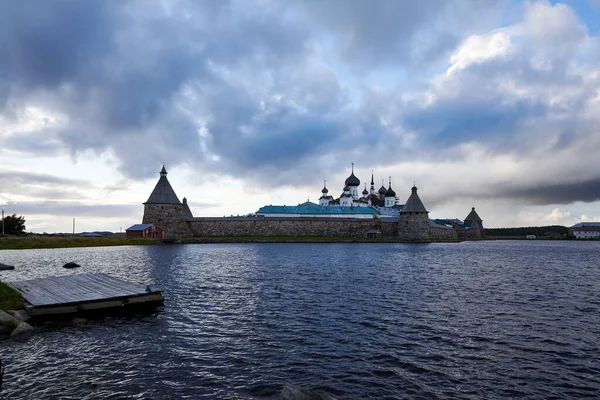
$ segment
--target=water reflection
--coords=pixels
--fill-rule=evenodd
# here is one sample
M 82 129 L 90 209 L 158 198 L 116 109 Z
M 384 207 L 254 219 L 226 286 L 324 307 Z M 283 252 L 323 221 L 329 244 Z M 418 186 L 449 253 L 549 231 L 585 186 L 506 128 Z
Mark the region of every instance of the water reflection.
M 26 343 L 3 342 L 0 353 L 7 366 L 3 395 L 8 398 L 165 398 L 169 393 L 180 399 L 226 396 L 237 398 L 276 398 L 284 382 L 321 389 L 344 398 L 428 398 L 585 397 L 600 389 L 598 355 L 600 272 L 594 263 L 600 243 L 546 242 L 471 242 L 456 244 L 405 245 L 399 244 L 227 244 L 2 251 L 0 261 L 17 266 L 17 270 L 0 272 L 0 279 L 11 280 L 85 272 L 105 272 L 134 282 L 153 283 L 165 288 L 165 309 L 153 315 L 114 318 L 82 325 L 64 324 L 44 326 L 35 337 Z M 60 268 L 68 260 L 83 265 L 76 271 Z

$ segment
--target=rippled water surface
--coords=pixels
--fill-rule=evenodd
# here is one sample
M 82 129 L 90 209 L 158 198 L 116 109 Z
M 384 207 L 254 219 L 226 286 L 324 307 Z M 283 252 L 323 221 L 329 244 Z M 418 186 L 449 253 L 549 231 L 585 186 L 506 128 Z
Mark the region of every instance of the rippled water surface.
M 154 283 L 165 289 L 166 304 L 155 314 L 112 318 L 81 325 L 69 323 L 43 325 L 28 342 L 0 342 L 0 356 L 7 367 L 0 399 L 167 399 L 227 398 L 232 399 L 276 398 L 285 383 L 322 391 L 343 399 L 394 398 L 519 398 L 536 399 L 597 397 L 600 392 L 600 242 L 501 241 L 419 245 L 387 244 L 229 244 L 0 251 L 0 262 L 17 266 L 15 271 L 0 271 L 0 279 L 6 281 L 85 272 L 104 272 L 135 282 Z M 78 271 L 60 268 L 70 260 L 83 265 Z

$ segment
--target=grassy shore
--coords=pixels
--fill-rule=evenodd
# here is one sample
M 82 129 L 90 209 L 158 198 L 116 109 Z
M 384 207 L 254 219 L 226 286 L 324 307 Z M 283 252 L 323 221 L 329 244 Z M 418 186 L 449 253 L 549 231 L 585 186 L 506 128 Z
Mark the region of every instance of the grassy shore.
M 43 235 L 39 235 L 29 236 L 8 236 L 0 237 L 0 250 L 17 249 L 55 248 L 87 247 L 110 246 L 133 245 L 151 245 L 157 243 L 155 240 L 140 238 L 114 237 L 67 237 Z
M 4 284 L 5 283 L 0 282 L 0 310 L 4 311 L 11 310 L 15 310 L 24 309 L 23 299 L 20 293 Z
M 26 236 L 21 237 L 0 235 L 0 250 L 52 248 L 87 247 L 134 245 L 151 245 L 163 242 L 154 240 L 141 238 L 113 237 L 68 237 L 44 235 Z M 397 238 L 360 238 L 325 236 L 212 236 L 208 237 L 189 237 L 163 241 L 167 243 L 181 243 L 185 244 L 200 243 L 395 243 L 407 242 Z

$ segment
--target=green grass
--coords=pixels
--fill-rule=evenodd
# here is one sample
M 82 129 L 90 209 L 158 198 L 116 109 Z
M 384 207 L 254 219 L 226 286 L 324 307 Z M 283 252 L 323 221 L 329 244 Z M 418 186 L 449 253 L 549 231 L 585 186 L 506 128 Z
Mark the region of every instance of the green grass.
M 132 245 L 147 245 L 156 244 L 155 240 L 140 238 L 116 237 L 66 237 L 42 235 L 34 236 L 10 236 L 0 237 L 0 250 L 17 249 L 55 248 L 88 247 L 109 246 Z
M 4 284 L 5 283 L 0 282 L 0 310 L 5 311 L 9 310 L 13 310 L 24 309 L 23 299 L 20 293 Z

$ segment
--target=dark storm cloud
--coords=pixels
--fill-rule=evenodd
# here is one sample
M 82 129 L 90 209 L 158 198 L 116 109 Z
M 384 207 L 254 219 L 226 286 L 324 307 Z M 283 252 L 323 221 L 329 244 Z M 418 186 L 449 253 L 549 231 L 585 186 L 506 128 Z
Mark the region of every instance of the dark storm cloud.
M 118 12 L 118 3 L 65 1 L 60 0 L 44 3 L 3 1 L 0 5 L 0 46 L 3 50 L 3 55 L 0 59 L 0 70 L 3 76 L 25 87 L 34 88 L 38 87 L 51 88 L 61 83 L 73 81 L 74 77 L 92 73 L 97 66 L 93 63 L 109 53 L 113 45 L 114 31 L 119 24 Z
M 139 205 L 122 204 L 112 205 L 92 205 L 81 202 L 67 201 L 41 201 L 39 202 L 12 202 L 0 205 L 4 209 L 22 215 L 47 215 L 77 217 L 85 217 L 122 218 L 126 217 L 129 218 L 133 215 L 139 214 Z
M 420 27 L 424 20 L 435 15 L 436 11 L 443 5 L 443 1 L 434 0 L 423 2 L 381 1 L 376 8 L 371 3 L 360 0 L 348 0 L 346 1 L 312 1 L 303 3 L 303 9 L 311 18 L 316 20 L 327 31 L 334 35 L 340 52 L 348 59 L 359 60 L 361 64 L 388 62 L 392 60 L 407 60 L 410 54 L 411 38 Z
M 0 179 L 4 185 L 0 185 L 0 189 L 8 183 L 12 183 L 16 185 L 22 185 L 27 184 L 32 185 L 36 184 L 41 185 L 54 185 L 77 186 L 81 187 L 89 186 L 88 181 L 76 179 L 71 179 L 53 175 L 36 173 L 15 171 L 0 171 Z
M 298 6 L 314 24 L 333 37 L 334 45 L 333 51 L 339 54 L 352 68 L 369 69 L 385 67 L 400 68 L 415 67 L 422 70 L 426 63 L 438 60 L 446 55 L 464 36 L 490 25 L 490 20 L 497 20 L 502 11 L 503 2 L 499 0 L 483 1 L 465 1 L 459 0 L 450 2 L 441 0 L 413 1 L 379 0 L 376 4 L 361 0 L 301 1 Z
M 505 192 L 507 198 L 525 199 L 533 204 L 540 205 L 565 204 L 570 204 L 578 201 L 585 202 L 592 202 L 600 200 L 600 177 L 580 182 L 572 182 L 552 184 L 542 184 L 532 185 L 528 187 L 514 189 L 508 188 Z
M 458 102 L 454 99 L 445 99 L 438 101 L 434 107 L 418 108 L 407 114 L 404 120 L 404 126 L 408 129 L 419 132 L 422 138 L 425 138 L 427 145 L 433 145 L 437 147 L 449 147 L 457 143 L 474 140 L 490 142 L 497 142 L 496 146 L 506 148 L 514 148 L 513 133 L 518 130 L 520 124 L 524 118 L 536 118 L 543 117 L 548 111 L 546 106 L 532 101 L 518 99 L 511 104 L 502 104 L 503 99 L 493 98 L 487 98 L 481 101 L 466 101 Z
M 63 144 L 56 139 L 56 131 L 49 129 L 43 129 L 35 132 L 31 132 L 21 133 L 17 135 L 12 135 L 4 139 L 3 140 L 3 145 L 7 148 L 25 153 L 35 154 L 37 156 L 45 156 L 60 155 L 63 149 Z
M 66 199 L 82 199 L 85 197 L 79 191 L 91 187 L 88 181 L 77 179 L 71 179 L 45 174 L 15 171 L 4 171 L 0 173 L 0 194 L 18 194 L 22 196 L 27 196 L 31 198 Z

